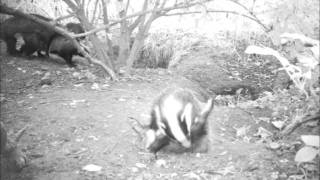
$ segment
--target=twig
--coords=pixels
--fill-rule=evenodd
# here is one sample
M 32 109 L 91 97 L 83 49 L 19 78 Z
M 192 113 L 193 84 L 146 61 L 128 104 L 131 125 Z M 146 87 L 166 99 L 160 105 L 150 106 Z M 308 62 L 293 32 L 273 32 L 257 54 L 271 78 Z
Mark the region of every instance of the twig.
M 133 117 L 129 117 L 129 119 L 133 120 L 143 129 L 147 128 L 146 127 L 146 125 L 144 125 L 137 119 Z
M 139 139 L 140 140 L 144 139 L 143 138 L 143 134 L 142 136 L 143 132 L 142 134 L 143 129 L 145 129 L 145 127 L 136 119 L 132 117 L 130 117 L 128 118 L 132 121 L 128 121 L 131 123 L 129 123 L 134 132 L 138 135 Z M 137 125 L 136 127 L 137 124 L 140 128 L 141 129 L 137 129 Z M 137 123 L 132 122 L 134 121 Z
M 70 14 L 56 18 L 54 21 L 55 22 L 56 22 L 66 19 L 76 16 L 75 15 L 73 12 L 72 14 Z
M 28 125 L 22 128 L 22 129 L 17 132 L 16 137 L 14 141 L 14 143 L 18 143 L 20 139 L 25 132 L 26 130 L 29 126 Z
M 120 142 L 121 141 L 118 141 L 115 143 L 114 144 L 110 149 L 106 149 L 103 153 L 107 153 L 107 151 L 109 155 L 116 147 Z
M 97 0 L 95 1 L 94 10 L 92 16 L 92 18 L 90 22 L 93 23 L 95 21 L 96 15 L 97 10 L 99 6 L 98 3 L 101 1 Z

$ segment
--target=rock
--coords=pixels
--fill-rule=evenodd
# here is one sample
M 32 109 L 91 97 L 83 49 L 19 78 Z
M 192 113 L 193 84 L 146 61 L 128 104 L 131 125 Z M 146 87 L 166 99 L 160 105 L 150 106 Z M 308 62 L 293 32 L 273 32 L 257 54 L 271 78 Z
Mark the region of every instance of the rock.
M 281 146 L 279 143 L 275 142 L 271 142 L 269 145 L 270 149 L 275 150 L 279 149 Z

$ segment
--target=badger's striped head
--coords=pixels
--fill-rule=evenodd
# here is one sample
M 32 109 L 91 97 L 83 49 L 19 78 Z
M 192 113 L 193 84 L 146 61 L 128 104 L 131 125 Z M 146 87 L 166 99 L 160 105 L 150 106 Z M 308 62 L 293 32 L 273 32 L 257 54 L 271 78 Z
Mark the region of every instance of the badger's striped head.
M 208 116 L 212 109 L 213 105 L 212 99 L 205 103 L 201 103 L 193 94 L 185 90 L 175 91 L 175 92 L 163 95 L 156 101 L 152 109 L 150 130 L 148 130 L 147 135 L 147 148 L 152 149 L 155 147 L 157 150 L 157 146 L 163 146 L 168 143 L 169 139 L 173 140 L 179 143 L 186 148 L 190 148 L 192 143 L 192 138 L 193 134 L 202 134 L 197 131 L 202 131 L 206 123 Z

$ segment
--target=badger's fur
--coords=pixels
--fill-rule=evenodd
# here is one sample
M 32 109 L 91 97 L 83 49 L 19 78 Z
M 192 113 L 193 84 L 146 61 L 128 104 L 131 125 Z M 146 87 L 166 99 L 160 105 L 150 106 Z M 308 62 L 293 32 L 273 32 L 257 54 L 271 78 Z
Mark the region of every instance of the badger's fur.
M 163 92 L 155 101 L 152 107 L 151 112 L 151 121 L 149 125 L 148 129 L 146 133 L 146 148 L 152 152 L 156 152 L 155 153 L 163 147 L 167 145 L 172 141 L 177 142 L 185 148 L 191 148 L 194 143 L 199 139 L 207 134 L 207 119 L 213 107 L 213 100 L 209 99 L 207 102 L 203 101 L 203 98 L 199 98 L 199 94 L 191 90 L 183 88 L 178 88 L 174 89 L 168 89 Z

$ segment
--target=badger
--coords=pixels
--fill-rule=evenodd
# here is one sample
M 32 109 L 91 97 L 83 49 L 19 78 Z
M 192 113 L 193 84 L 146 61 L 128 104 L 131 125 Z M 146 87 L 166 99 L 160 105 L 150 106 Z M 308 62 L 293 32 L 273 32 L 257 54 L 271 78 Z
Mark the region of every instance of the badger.
M 154 102 L 151 109 L 151 116 L 150 123 L 147 128 L 146 135 L 146 148 L 151 152 L 156 153 L 171 142 L 176 142 L 186 149 L 191 149 L 195 142 L 207 134 L 207 120 L 209 115 L 213 108 L 213 99 L 210 99 L 205 102 L 204 98 L 200 96 L 194 91 L 184 88 L 180 88 L 170 89 L 170 88 L 161 93 L 160 95 Z

